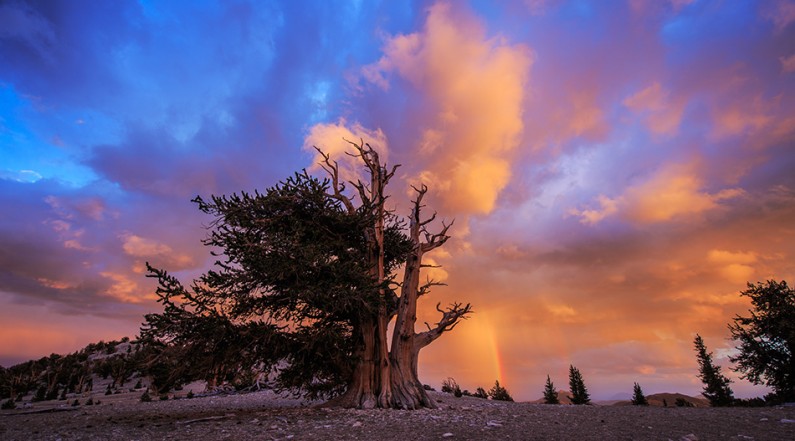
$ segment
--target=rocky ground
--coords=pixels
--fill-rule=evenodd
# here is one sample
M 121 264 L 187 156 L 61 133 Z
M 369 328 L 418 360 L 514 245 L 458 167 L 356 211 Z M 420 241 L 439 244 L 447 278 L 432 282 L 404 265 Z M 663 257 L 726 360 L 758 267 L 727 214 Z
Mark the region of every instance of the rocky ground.
M 0 439 L 7 440 L 214 440 L 218 439 L 297 440 L 367 440 L 507 439 L 530 440 L 538 439 L 605 440 L 795 440 L 795 407 L 747 408 L 697 408 L 614 406 L 576 406 L 494 402 L 470 397 L 456 398 L 447 394 L 432 392 L 432 396 L 439 404 L 439 409 L 414 411 L 329 409 L 315 407 L 297 400 L 277 396 L 269 390 L 246 394 L 221 395 L 148 402 L 139 402 L 140 392 L 98 398 L 102 404 L 73 406 L 62 401 L 35 403 L 33 407 L 1 411 L 0 416 Z

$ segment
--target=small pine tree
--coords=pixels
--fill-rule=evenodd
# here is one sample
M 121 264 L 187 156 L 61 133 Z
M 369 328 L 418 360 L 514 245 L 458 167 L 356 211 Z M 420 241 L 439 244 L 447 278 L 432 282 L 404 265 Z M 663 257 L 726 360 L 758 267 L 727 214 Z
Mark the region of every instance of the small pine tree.
M 138 380 L 134 386 L 134 389 L 139 389 L 143 387 L 141 379 L 138 379 Z
M 649 404 L 643 392 L 641 387 L 638 383 L 634 383 L 633 396 L 631 401 L 633 405 L 648 406 Z
M 510 395 L 506 388 L 505 388 L 500 385 L 498 380 L 496 380 L 495 385 L 488 393 L 492 400 L 499 401 L 508 401 L 513 402 L 514 400 Z
M 4 402 L 0 405 L 0 409 L 7 410 L 11 410 L 16 408 L 16 405 L 13 399 L 10 398 Z
M 544 404 L 560 404 L 558 393 L 555 389 L 554 385 L 551 380 L 548 374 L 544 392 Z
M 733 392 L 729 385 L 732 381 L 721 373 L 721 368 L 713 364 L 711 352 L 707 352 L 704 342 L 700 335 L 696 334 L 694 341 L 695 349 L 699 366 L 699 377 L 704 384 L 703 394 L 709 401 L 711 406 L 716 407 L 729 406 L 734 402 Z
M 190 399 L 194 398 L 194 392 L 193 394 L 192 390 L 189 390 L 188 395 L 187 393 L 187 398 Z
M 488 395 L 487 391 L 483 388 L 482 387 L 478 387 L 473 395 L 474 397 L 483 399 L 487 399 Z
M 579 370 L 572 365 L 570 365 L 569 380 L 570 390 L 572 394 L 571 398 L 572 404 L 579 405 L 583 405 L 590 404 L 590 397 Z
M 150 402 L 153 400 L 148 392 L 148 390 L 145 391 L 144 391 L 140 398 L 140 401 L 143 402 Z

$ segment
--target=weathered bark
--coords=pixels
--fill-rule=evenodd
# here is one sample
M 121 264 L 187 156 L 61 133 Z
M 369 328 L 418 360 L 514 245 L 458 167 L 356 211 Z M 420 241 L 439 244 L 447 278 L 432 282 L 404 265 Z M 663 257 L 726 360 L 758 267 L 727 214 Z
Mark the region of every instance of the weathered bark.
M 436 307 L 444 315 L 434 328 L 419 334 L 415 332 L 416 314 L 418 298 L 427 293 L 432 286 L 442 284 L 430 280 L 420 288 L 419 281 L 423 255 L 445 243 L 449 238 L 447 232 L 450 226 L 443 223 L 441 231 L 436 234 L 427 233 L 426 226 L 435 220 L 436 214 L 425 220 L 421 219 L 422 200 L 428 188 L 424 185 L 418 189 L 411 215 L 409 237 L 414 247 L 406 263 L 390 349 L 387 337 L 387 326 L 395 312 L 387 310 L 388 296 L 395 296 L 386 287 L 384 233 L 386 215 L 384 189 L 396 171 L 396 166 L 390 171 L 380 163 L 378 153 L 365 143 L 357 144 L 349 141 L 355 148 L 370 173 L 369 187 L 359 181 L 350 183 L 357 191 L 363 208 L 373 216 L 373 225 L 366 233 L 369 251 L 368 261 L 371 275 L 379 287 L 379 302 L 376 314 L 363 312 L 360 329 L 354 330 L 361 340 L 354 374 L 344 394 L 328 403 L 333 406 L 368 408 L 372 407 L 414 409 L 425 407 L 435 407 L 418 378 L 418 359 L 419 351 L 454 326 L 470 312 L 470 305 L 455 304 L 445 312 Z M 338 200 L 352 213 L 356 210 L 352 200 L 344 192 L 346 185 L 339 180 L 338 165 L 329 156 L 318 149 L 323 159 L 321 165 L 331 178 L 331 192 L 329 196 Z
M 367 168 L 370 176 L 369 186 L 360 181 L 351 183 L 358 193 L 362 208 L 371 214 L 374 223 L 366 232 L 369 252 L 368 259 L 370 274 L 377 283 L 379 304 L 375 315 L 361 318 L 361 343 L 353 378 L 345 393 L 335 403 L 347 407 L 369 408 L 376 407 L 386 408 L 391 407 L 392 396 L 390 374 L 389 350 L 387 336 L 388 319 L 387 304 L 387 295 L 385 287 L 385 262 L 384 233 L 386 213 L 384 205 L 386 199 L 384 189 L 394 174 L 397 166 L 390 171 L 381 164 L 378 153 L 362 141 L 360 145 L 349 141 Z M 340 183 L 337 163 L 331 160 L 329 156 L 318 149 L 323 159 L 321 165 L 331 177 L 333 193 L 329 195 L 342 202 L 349 212 L 355 212 L 355 207 L 351 199 L 344 194 L 344 183 Z
M 410 218 L 409 231 L 409 237 L 413 245 L 413 252 L 408 258 L 405 266 L 403 281 L 392 341 L 390 360 L 392 366 L 391 377 L 393 388 L 393 403 L 394 407 L 406 409 L 416 409 L 422 407 L 435 407 L 434 403 L 428 397 L 420 382 L 412 361 L 418 356 L 414 340 L 420 268 L 424 251 L 420 238 L 420 230 L 422 226 L 420 219 L 421 202 L 427 188 L 423 186 L 418 192 Z
M 355 355 L 357 362 L 352 378 L 344 394 L 328 402 L 327 406 L 336 406 L 350 408 L 373 409 L 377 404 L 376 373 L 375 326 L 374 322 L 365 318 L 359 329 L 355 329 L 354 335 L 362 336 L 359 349 Z
M 436 234 L 427 233 L 426 226 L 435 220 L 436 214 L 425 220 L 421 218 L 422 200 L 428 188 L 423 185 L 419 189 L 415 188 L 417 195 L 410 218 L 409 237 L 414 246 L 413 251 L 406 262 L 400 300 L 393 337 L 390 361 L 392 365 L 392 381 L 394 392 L 393 406 L 398 408 L 413 409 L 421 407 L 436 407 L 428 397 L 418 377 L 418 365 L 419 351 L 447 331 L 451 329 L 470 312 L 470 306 L 463 307 L 455 306 L 455 313 L 446 313 L 437 307 L 444 315 L 435 328 L 420 334 L 415 333 L 416 315 L 418 299 L 429 291 L 432 286 L 442 284 L 431 280 L 420 288 L 419 282 L 424 254 L 443 245 L 449 238 L 447 232 L 450 226 L 443 223 L 441 231 Z M 425 241 L 420 238 L 422 232 Z

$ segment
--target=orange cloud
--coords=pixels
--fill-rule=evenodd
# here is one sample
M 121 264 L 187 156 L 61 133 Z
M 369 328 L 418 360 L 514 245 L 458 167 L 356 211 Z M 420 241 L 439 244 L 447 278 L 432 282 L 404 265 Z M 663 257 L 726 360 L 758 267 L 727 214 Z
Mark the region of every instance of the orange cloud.
M 770 125 L 773 119 L 768 113 L 767 105 L 760 99 L 751 100 L 750 105 L 747 101 L 741 102 L 728 106 L 720 106 L 715 112 L 714 117 L 716 122 L 714 132 L 719 137 L 733 136 L 740 135 L 747 132 L 755 132 Z
M 607 132 L 608 128 L 604 117 L 604 113 L 597 103 L 595 91 L 591 90 L 571 93 L 569 98 L 571 106 L 564 118 L 568 121 L 568 126 L 564 131 L 574 136 L 588 136 L 601 137 Z
M 126 234 L 121 237 L 123 241 L 122 248 L 127 255 L 148 260 L 157 260 L 156 265 L 164 265 L 174 270 L 183 269 L 193 265 L 194 260 L 189 254 L 175 253 L 170 246 L 158 242 L 154 240 L 145 238 L 132 234 Z M 137 261 L 132 270 L 137 273 L 143 272 L 144 266 L 142 261 Z
M 631 219 L 641 222 L 658 222 L 667 221 L 680 216 L 698 214 L 718 207 L 720 201 L 735 198 L 743 193 L 741 189 L 734 188 L 722 190 L 716 193 L 709 193 L 702 190 L 703 182 L 695 173 L 694 167 L 676 165 L 665 168 L 648 181 L 638 186 L 630 188 L 624 195 L 627 213 Z
M 341 180 L 350 181 L 355 181 L 362 178 L 361 173 L 361 161 L 349 154 L 355 154 L 355 150 L 349 141 L 358 143 L 362 140 L 372 146 L 379 154 L 381 162 L 388 162 L 389 157 L 388 144 L 385 134 L 379 129 L 369 130 L 357 122 L 349 126 L 345 119 L 341 119 L 336 123 L 315 124 L 310 130 L 304 141 L 303 150 L 313 153 L 313 162 L 308 170 L 325 174 L 320 165 L 322 158 L 315 148 L 319 148 L 325 153 L 331 156 L 331 159 L 338 162 Z
M 675 100 L 670 97 L 670 93 L 662 89 L 661 83 L 655 82 L 650 86 L 625 99 L 623 104 L 632 110 L 645 116 L 645 124 L 654 134 L 664 134 L 671 135 L 677 133 L 684 111 L 684 103 L 679 100 Z
M 723 189 L 715 193 L 710 193 L 703 190 L 703 181 L 696 175 L 695 168 L 691 165 L 672 165 L 664 168 L 645 182 L 628 188 L 622 195 L 616 198 L 610 198 L 600 194 L 598 198 L 599 208 L 570 209 L 568 213 L 579 217 L 582 224 L 594 224 L 613 214 L 619 213 L 635 222 L 646 223 L 662 222 L 682 217 L 702 213 L 719 207 L 721 201 L 732 199 L 744 194 L 743 190 L 736 188 Z
M 431 186 L 445 208 L 458 213 L 488 213 L 493 210 L 498 195 L 510 179 L 510 154 L 517 146 L 523 130 L 522 109 L 532 57 L 530 50 L 523 45 L 509 45 L 502 37 L 488 38 L 479 22 L 464 13 L 456 11 L 450 3 L 437 3 L 429 9 L 427 21 L 422 32 L 391 37 L 386 43 L 383 56 L 378 62 L 363 69 L 362 74 L 366 80 L 385 89 L 390 87 L 388 73 L 395 73 L 425 96 L 423 127 L 415 148 L 425 166 L 415 177 Z
M 575 209 L 570 209 L 569 214 L 580 217 L 580 222 L 584 224 L 594 224 L 609 216 L 618 212 L 619 201 L 615 199 L 611 199 L 603 195 L 599 195 L 597 200 L 600 206 L 598 209 L 585 209 L 581 210 Z
M 727 280 L 733 283 L 740 285 L 750 280 L 756 272 L 755 268 L 750 265 L 758 261 L 757 253 L 751 252 L 732 252 L 716 249 L 709 252 L 708 257 L 708 261 L 718 265 L 720 274 Z
M 117 299 L 124 303 L 140 303 L 146 300 L 154 300 L 158 298 L 152 293 L 146 294 L 142 294 L 143 290 L 138 286 L 138 283 L 133 280 L 126 274 L 108 271 L 104 271 L 99 274 L 111 281 L 111 285 L 107 288 L 106 295 Z

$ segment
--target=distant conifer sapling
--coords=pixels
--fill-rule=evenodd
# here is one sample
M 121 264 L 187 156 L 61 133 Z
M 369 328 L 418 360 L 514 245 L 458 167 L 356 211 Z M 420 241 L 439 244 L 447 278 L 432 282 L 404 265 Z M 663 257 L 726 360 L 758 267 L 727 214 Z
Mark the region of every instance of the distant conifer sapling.
M 633 396 L 631 401 L 633 405 L 647 406 L 649 405 L 648 401 L 643 392 L 641 387 L 638 383 L 634 383 Z
M 555 388 L 548 374 L 547 378 L 544 391 L 544 404 L 560 404 L 558 393 Z
M 729 385 L 732 381 L 722 374 L 720 366 L 714 365 L 712 359 L 712 353 L 707 351 L 703 340 L 701 336 L 697 334 L 694 340 L 695 349 L 699 366 L 699 377 L 704 384 L 703 394 L 709 401 L 711 406 L 716 407 L 727 406 L 731 406 L 734 400 L 733 392 Z
M 579 370 L 572 365 L 570 365 L 569 380 L 570 389 L 572 396 L 570 397 L 573 404 L 578 405 L 583 405 L 590 404 L 590 397 L 581 374 Z
M 508 401 L 512 402 L 514 401 L 509 393 L 506 388 L 500 385 L 497 379 L 494 386 L 488 393 L 492 400 L 499 401 Z

